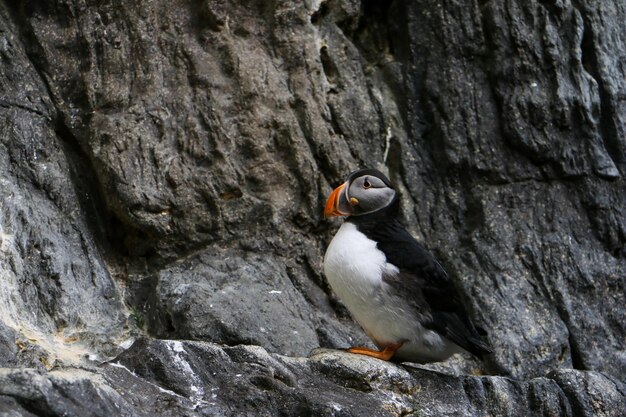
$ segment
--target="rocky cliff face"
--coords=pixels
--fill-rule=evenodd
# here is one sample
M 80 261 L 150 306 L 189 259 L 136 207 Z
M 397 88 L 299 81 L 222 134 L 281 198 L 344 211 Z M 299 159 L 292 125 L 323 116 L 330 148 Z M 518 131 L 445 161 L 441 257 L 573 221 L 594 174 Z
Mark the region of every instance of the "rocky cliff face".
M 626 26 L 626 7 L 619 1 L 401 2 L 369 1 L 137 1 L 0 1 L 0 411 L 5 415 L 148 415 L 384 415 L 481 416 L 485 415 L 618 416 L 626 409 Z M 403 193 L 402 208 L 407 226 L 437 255 L 461 290 L 476 322 L 486 329 L 495 353 L 483 364 L 459 356 L 444 364 L 423 366 L 390 364 L 330 350 L 369 342 L 330 291 L 321 272 L 321 257 L 338 224 L 322 220 L 321 207 L 328 193 L 349 172 L 364 165 L 383 169 Z

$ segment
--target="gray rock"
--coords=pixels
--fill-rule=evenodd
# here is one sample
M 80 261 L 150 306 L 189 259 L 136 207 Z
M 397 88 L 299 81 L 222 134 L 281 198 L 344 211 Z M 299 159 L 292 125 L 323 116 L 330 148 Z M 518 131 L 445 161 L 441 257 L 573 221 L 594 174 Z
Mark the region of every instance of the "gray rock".
M 0 367 L 0 409 L 3 415 L 265 415 L 620 415 L 624 407 L 626 364 L 626 183 L 626 68 L 626 12 L 619 2 L 396 2 L 349 1 L 295 2 L 88 3 L 59 0 L 0 3 Z M 403 218 L 414 234 L 436 254 L 459 288 L 475 322 L 484 328 L 495 353 L 483 364 L 461 356 L 441 365 L 397 366 L 324 349 L 304 358 L 315 347 L 341 348 L 369 342 L 331 292 L 321 274 L 321 257 L 338 224 L 322 220 L 321 208 L 329 190 L 355 168 L 367 165 L 385 170 L 402 193 Z
M 623 383 L 595 372 L 570 370 L 563 370 L 549 376 L 522 381 L 501 377 L 452 376 L 417 367 L 399 365 L 332 350 L 318 351 L 309 358 L 296 358 L 272 354 L 257 346 L 243 345 L 229 347 L 203 342 L 143 339 L 137 342 L 115 360 L 88 371 L 71 368 L 43 373 L 27 370 L 0 370 L 0 399 L 8 399 L 0 404 L 9 404 L 13 398 L 22 408 L 10 408 L 15 415 L 27 415 L 31 412 L 47 412 L 51 415 L 171 415 L 202 416 L 276 416 L 281 415 L 360 416 L 364 415 L 477 416 L 487 415 L 510 416 L 542 416 L 549 415 L 572 416 L 619 416 L 626 405 Z
M 113 281 L 92 230 L 92 219 L 84 212 L 93 202 L 89 193 L 88 165 L 83 159 L 84 155 L 67 143 L 55 128 L 56 114 L 45 83 L 28 57 L 20 36 L 4 5 L 0 5 L 0 20 L 4 29 L 0 35 L 2 63 L 0 67 L 0 115 L 0 286 L 0 315 L 3 323 L 0 327 L 0 348 L 5 354 L 0 361 L 1 365 L 53 366 L 57 360 L 80 360 L 81 355 L 91 353 L 94 349 L 111 354 L 117 352 L 117 339 L 124 337 L 125 313 L 117 283 Z M 81 346 L 74 345 L 80 340 Z
M 149 323 L 150 332 L 160 337 L 172 337 L 199 340 L 211 340 L 232 344 L 248 343 L 264 346 L 270 350 L 292 355 L 305 355 L 318 344 L 315 328 L 312 326 L 314 313 L 304 298 L 294 287 L 279 261 L 271 253 L 257 254 L 229 249 L 217 250 L 213 253 L 204 252 L 198 256 L 159 271 L 154 296 L 157 301 L 146 313 L 156 316 Z

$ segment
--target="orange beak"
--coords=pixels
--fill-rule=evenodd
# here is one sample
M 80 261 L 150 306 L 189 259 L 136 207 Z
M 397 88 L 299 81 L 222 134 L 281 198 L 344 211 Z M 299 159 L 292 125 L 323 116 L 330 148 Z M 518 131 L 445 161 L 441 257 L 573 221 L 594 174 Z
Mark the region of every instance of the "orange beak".
M 342 212 L 339 207 L 340 205 L 340 200 L 345 187 L 347 186 L 347 181 L 341 185 L 333 190 L 328 199 L 325 206 L 324 213 L 324 217 L 345 216 L 351 214 L 348 212 Z

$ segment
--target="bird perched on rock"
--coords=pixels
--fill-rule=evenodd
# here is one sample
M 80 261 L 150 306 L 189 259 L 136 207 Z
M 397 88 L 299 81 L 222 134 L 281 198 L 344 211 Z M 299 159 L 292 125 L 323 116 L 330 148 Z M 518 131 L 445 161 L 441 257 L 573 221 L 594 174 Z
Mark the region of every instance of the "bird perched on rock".
M 324 258 L 324 272 L 332 288 L 380 351 L 362 347 L 352 347 L 347 351 L 386 360 L 390 359 L 423 363 L 445 360 L 454 353 L 466 351 L 478 356 L 491 353 L 490 349 L 480 338 L 466 311 L 452 282 L 436 259 L 419 243 L 410 234 L 399 221 L 399 197 L 386 176 L 376 169 L 363 169 L 351 173 L 345 182 L 333 191 L 327 201 L 324 212 L 325 217 L 348 216 L 330 243 Z

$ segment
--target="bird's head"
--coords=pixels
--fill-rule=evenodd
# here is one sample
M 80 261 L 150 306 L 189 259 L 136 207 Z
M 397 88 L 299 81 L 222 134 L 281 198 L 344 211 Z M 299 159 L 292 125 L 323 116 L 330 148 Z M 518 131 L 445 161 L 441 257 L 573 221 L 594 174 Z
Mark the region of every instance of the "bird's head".
M 397 194 L 387 177 L 379 171 L 375 169 L 361 169 L 350 174 L 345 182 L 334 190 L 329 197 L 326 203 L 324 213 L 324 217 L 343 216 L 359 216 L 376 212 L 391 205 L 397 198 Z

